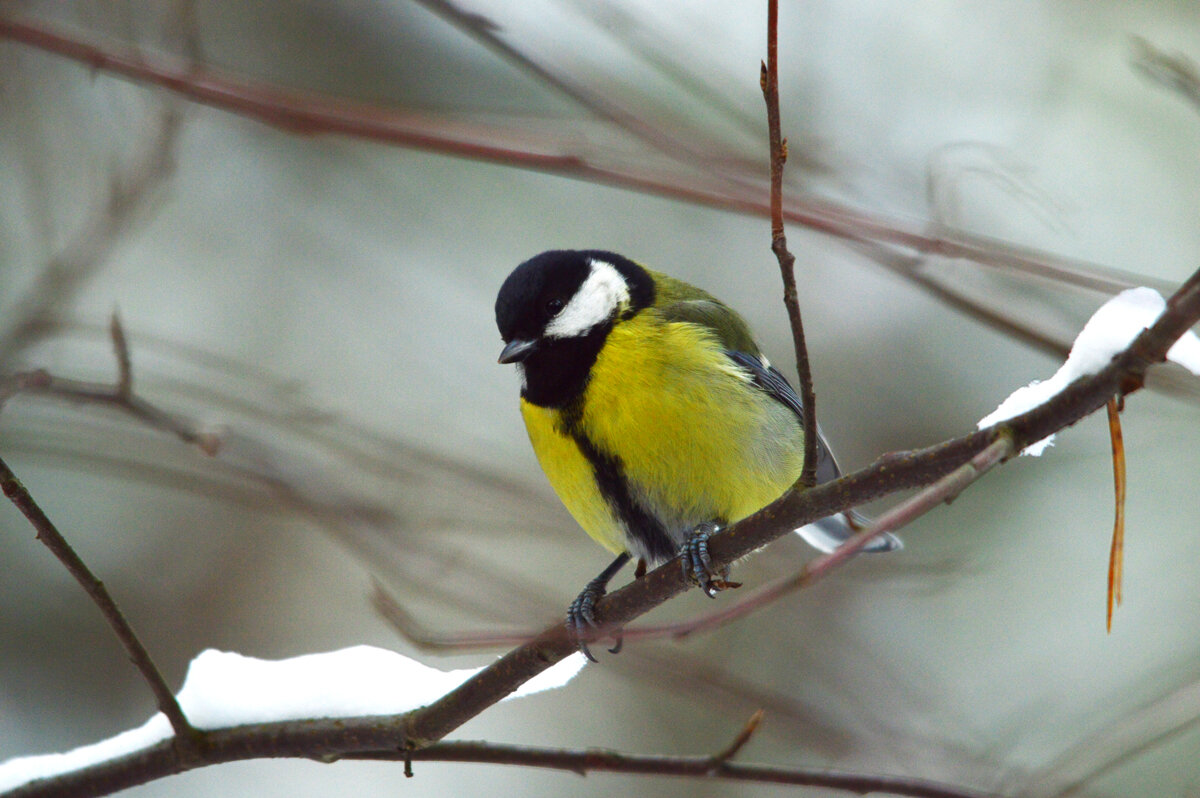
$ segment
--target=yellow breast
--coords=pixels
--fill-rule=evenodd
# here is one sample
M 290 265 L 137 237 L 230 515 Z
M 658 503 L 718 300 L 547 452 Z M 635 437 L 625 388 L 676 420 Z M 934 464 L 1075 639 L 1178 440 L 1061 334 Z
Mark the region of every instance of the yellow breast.
M 591 466 L 580 450 L 575 440 L 566 433 L 559 410 L 536 406 L 522 399 L 520 406 L 533 449 L 546 476 L 567 509 L 584 530 L 601 545 L 615 554 L 626 550 L 624 528 L 601 493 Z
M 680 543 L 694 525 L 707 521 L 733 522 L 768 504 L 794 483 L 802 468 L 802 434 L 798 420 L 787 408 L 750 383 L 748 376 L 735 366 L 706 327 L 667 321 L 648 311 L 615 326 L 591 371 L 577 427 L 597 449 L 618 460 L 632 497 L 663 524 L 671 538 Z M 625 528 L 598 488 L 590 463 L 565 429 L 560 411 L 532 406 L 522 401 L 522 411 L 534 449 L 549 480 L 572 515 L 591 536 L 614 553 L 626 549 Z

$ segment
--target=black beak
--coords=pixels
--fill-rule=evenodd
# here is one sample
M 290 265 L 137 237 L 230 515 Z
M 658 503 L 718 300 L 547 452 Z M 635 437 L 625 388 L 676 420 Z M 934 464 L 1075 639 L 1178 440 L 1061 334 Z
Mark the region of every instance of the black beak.
M 514 339 L 506 344 L 499 356 L 498 361 L 501 364 L 508 364 L 523 361 L 533 353 L 538 345 L 538 340 Z

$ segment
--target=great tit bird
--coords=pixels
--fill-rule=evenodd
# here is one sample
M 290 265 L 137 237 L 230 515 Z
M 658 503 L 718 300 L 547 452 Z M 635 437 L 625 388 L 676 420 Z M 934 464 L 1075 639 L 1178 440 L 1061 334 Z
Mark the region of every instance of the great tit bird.
M 522 381 L 520 407 L 534 451 L 548 479 L 573 517 L 593 539 L 618 557 L 586 587 L 568 610 L 568 621 L 578 635 L 595 625 L 593 607 L 616 572 L 634 555 L 652 566 L 682 554 L 684 570 L 710 594 L 733 584 L 709 567 L 704 539 L 716 529 L 746 517 L 780 496 L 798 480 L 803 464 L 802 401 L 762 353 L 744 319 L 713 296 L 678 279 L 648 269 L 615 253 L 596 250 L 557 250 L 541 253 L 518 266 L 502 284 L 494 310 L 504 345 L 498 362 L 516 365 Z M 828 552 L 852 534 L 858 519 L 838 514 L 798 531 L 815 547 Z M 825 441 L 818 435 L 818 482 L 832 480 L 841 473 Z M 867 551 L 889 551 L 900 547 L 900 541 L 889 534 L 876 540 Z

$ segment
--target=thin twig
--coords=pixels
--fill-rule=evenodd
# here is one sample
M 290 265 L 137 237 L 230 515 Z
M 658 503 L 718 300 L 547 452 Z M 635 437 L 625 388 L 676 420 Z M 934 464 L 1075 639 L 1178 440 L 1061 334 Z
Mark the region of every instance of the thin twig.
M 456 741 L 439 744 L 413 754 L 413 761 L 489 762 L 566 770 L 583 775 L 599 772 L 710 778 L 741 782 L 765 783 L 823 788 L 863 795 L 876 793 L 917 798 L 982 798 L 984 794 L 964 787 L 926 780 L 884 776 L 872 776 L 823 770 L 814 770 L 725 762 L 713 770 L 710 757 L 678 757 L 630 754 L 596 749 L 578 751 Z M 397 759 L 395 752 L 381 752 L 384 759 Z
M 98 607 L 133 663 L 155 695 L 159 710 L 169 719 L 179 746 L 198 758 L 198 733 L 189 723 L 170 689 L 145 648 L 102 583 L 90 570 L 61 534 L 4 461 L 0 458 L 0 489 L 31 523 L 37 533 L 37 537 L 66 568 Z
M 419 4 L 446 20 L 507 61 L 525 71 L 601 119 L 625 131 L 655 150 L 678 160 L 682 157 L 699 166 L 711 170 L 725 160 L 713 157 L 712 153 L 699 150 L 694 146 L 694 136 L 678 135 L 672 130 L 648 123 L 571 80 L 548 69 L 537 60 L 506 41 L 503 29 L 482 15 L 462 8 L 449 0 L 416 0 Z
M 732 761 L 751 739 L 758 729 L 765 714 L 765 710 L 760 708 L 753 714 L 731 743 L 723 749 L 710 757 L 710 772 L 716 772 Z
M 169 432 L 185 443 L 195 445 L 208 454 L 214 453 L 220 446 L 219 437 L 204 431 L 190 422 L 163 410 L 131 393 L 126 393 L 120 384 L 110 384 L 56 377 L 40 369 L 32 372 L 17 373 L 4 381 L 4 387 L 0 389 L 0 396 L 20 393 L 43 396 L 73 402 L 108 406 L 134 418 L 150 427 Z
M 784 287 L 784 300 L 792 333 L 799 384 L 799 393 L 804 412 L 802 421 L 804 436 L 804 465 L 797 484 L 804 487 L 816 485 L 817 451 L 817 432 L 815 395 L 797 293 L 794 271 L 795 257 L 788 249 L 784 230 L 782 186 L 784 166 L 787 158 L 787 141 L 781 135 L 777 56 L 778 0 L 768 0 L 767 61 L 761 66 L 760 85 L 766 102 L 769 133 L 771 248 L 777 259 Z
M 117 396 L 127 400 L 132 397 L 132 374 L 131 359 L 128 344 L 118 312 L 114 309 L 110 322 L 110 334 L 112 339 L 118 370 L 118 378 L 114 389 Z
M 16 373 L 0 380 L 0 410 L 8 399 L 19 393 L 44 396 L 72 402 L 105 405 L 120 411 L 151 427 L 171 433 L 187 444 L 196 445 L 204 454 L 215 455 L 221 445 L 220 436 L 202 429 L 191 421 L 169 413 L 142 399 L 133 392 L 133 378 L 131 357 L 126 336 L 118 315 L 114 310 L 109 327 L 118 371 L 116 383 L 110 384 L 56 377 L 44 369 Z
M 1126 467 L 1125 450 L 1119 412 L 1119 400 L 1115 398 L 1107 403 L 1107 414 L 1111 445 L 1114 476 L 1114 499 L 1115 503 L 1114 522 L 1110 550 L 1108 573 L 1106 616 L 1106 630 L 1111 632 L 1114 607 L 1122 603 L 1123 551 L 1124 544 L 1126 489 Z

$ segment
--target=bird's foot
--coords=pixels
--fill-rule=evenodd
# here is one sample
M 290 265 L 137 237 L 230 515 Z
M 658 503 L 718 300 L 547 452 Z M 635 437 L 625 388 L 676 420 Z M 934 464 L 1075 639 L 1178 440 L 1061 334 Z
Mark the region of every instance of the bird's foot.
M 569 605 L 567 613 L 567 626 L 576 638 L 578 649 L 589 661 L 598 662 L 590 651 L 585 638 L 589 637 L 593 631 L 599 628 L 595 615 L 594 608 L 597 601 L 606 594 L 607 578 L 603 579 L 598 578 L 589 582 L 577 597 Z M 619 630 L 615 635 L 616 642 L 610 653 L 619 653 L 623 643 Z
M 729 580 L 730 570 L 728 566 L 718 569 L 713 567 L 708 549 L 708 539 L 721 529 L 716 523 L 703 523 L 696 527 L 681 547 L 679 556 L 685 577 L 690 581 L 698 585 L 711 598 L 722 590 L 740 587 L 741 583 Z

